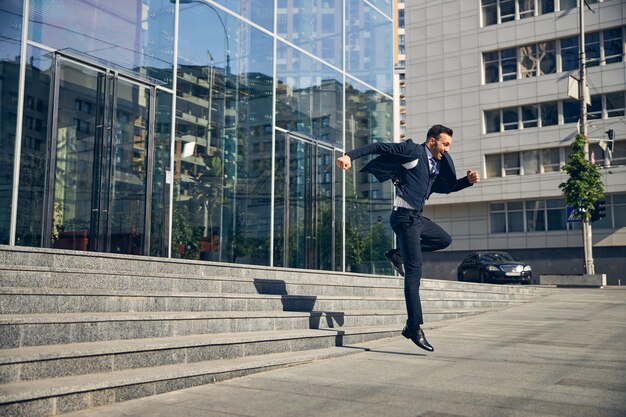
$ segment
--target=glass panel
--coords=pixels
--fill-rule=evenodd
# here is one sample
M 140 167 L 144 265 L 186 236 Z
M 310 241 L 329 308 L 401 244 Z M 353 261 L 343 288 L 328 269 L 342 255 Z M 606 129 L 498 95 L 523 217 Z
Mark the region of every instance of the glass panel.
M 279 41 L 277 51 L 277 118 L 276 125 L 287 130 L 299 132 L 321 141 L 342 146 L 342 75 L 329 67 L 303 54 Z
M 576 100 L 571 99 L 569 100 L 564 100 L 562 104 L 563 106 L 563 115 L 564 123 L 575 123 L 578 121 L 580 113 L 580 103 Z
M 577 7 L 577 1 L 579 0 L 559 0 L 560 2 L 560 10 L 565 10 Z
M 515 19 L 515 0 L 500 0 L 500 22 L 504 23 L 505 22 L 509 22 Z
M 529 105 L 527 106 L 522 106 L 522 120 L 524 128 L 537 127 L 538 125 L 538 105 Z
M 166 172 L 170 171 L 170 157 L 171 117 L 172 95 L 157 89 L 156 96 L 156 108 L 154 138 L 154 163 L 152 183 L 151 222 L 150 245 L 150 256 L 168 257 L 170 244 L 169 234 L 170 187 L 166 180 Z
M 578 70 L 579 68 L 578 37 L 570 37 L 568 38 L 561 39 L 560 43 L 561 51 L 562 71 L 569 71 Z
M 333 220 L 335 224 L 334 231 L 335 229 L 335 265 L 334 270 L 343 271 L 343 255 L 344 251 L 343 238 L 343 173 L 345 172 L 334 163 L 335 179 L 335 216 Z M 334 160 L 342 156 L 343 152 L 335 150 Z
M 173 257 L 269 265 L 271 152 L 272 144 L 273 39 L 262 32 L 216 8 L 181 6 L 179 46 L 174 185 L 174 210 L 172 241 Z
M 263 27 L 268 30 L 273 31 L 274 25 L 273 19 L 274 13 L 274 0 L 216 0 L 214 1 L 228 8 L 243 17 Z M 209 0 L 180 0 L 180 3 L 193 2 L 203 2 Z M 279 8 L 281 2 L 279 0 Z
M 555 1 L 553 0 L 539 0 L 538 4 L 539 8 L 539 14 L 545 14 L 550 13 L 555 11 Z
M 54 176 L 54 205 L 53 246 L 60 249 L 91 250 L 105 250 L 108 219 L 108 178 L 101 178 L 108 171 L 103 167 L 111 161 L 110 126 L 106 133 L 103 129 L 106 115 L 111 113 L 111 96 L 107 94 L 106 74 L 76 64 L 62 62 L 59 76 L 59 92 L 56 100 L 58 107 L 56 116 L 56 140 Z M 76 101 L 91 103 L 91 111 L 86 111 L 87 106 L 81 104 L 80 110 L 76 110 Z M 119 132 L 115 130 L 116 142 Z
M 545 42 L 537 44 L 538 51 L 538 55 L 539 67 L 540 75 L 548 74 L 556 72 L 556 43 L 553 41 L 549 42 Z
M 485 129 L 486 133 L 500 132 L 501 128 L 500 123 L 500 110 L 494 110 L 490 111 L 485 111 Z
M 333 206 L 334 202 L 333 189 L 333 172 L 335 165 L 333 155 L 333 151 L 322 147 L 317 147 L 317 154 L 314 161 L 316 165 L 315 170 L 316 177 L 314 202 L 315 208 L 315 218 L 314 222 L 315 232 L 315 249 L 316 259 L 313 268 L 324 270 L 332 270 L 334 265 L 333 257 L 334 255 L 333 237 L 334 239 L 333 226 Z
M 491 233 L 506 233 L 506 215 L 503 211 L 498 213 L 490 213 L 490 219 Z
M 624 30 L 620 27 L 618 28 L 611 29 L 603 31 L 604 41 L 604 56 L 605 64 L 608 64 L 618 62 L 622 62 L 623 58 L 623 47 L 622 30 Z
M 626 227 L 626 194 L 614 194 L 613 197 L 613 202 L 614 226 L 615 228 Z
M 361 0 L 346 0 L 346 60 L 346 69 L 349 73 L 381 91 L 388 94 L 392 94 L 393 50 L 393 22 Z
M 532 200 L 525 202 L 526 214 L 526 221 L 527 231 L 531 232 L 534 231 L 545 231 L 545 204 L 543 200 Z
M 536 151 L 526 151 L 521 153 L 522 158 L 523 170 L 524 175 L 530 175 L 539 173 L 539 152 L 535 150 Z
M 23 5 L 21 0 L 5 0 L 0 7 L 0 39 L 0 81 L 0 101 L 1 105 L 0 118 L 0 244 L 9 244 L 13 176 L 14 170 L 14 153 L 16 137 L 18 101 L 18 96 L 22 18 Z M 39 152 L 45 151 L 45 132 L 34 132 L 30 135 L 33 139 L 30 145 L 22 143 L 22 158 L 27 158 L 31 152 L 29 148 L 43 147 Z M 30 95 L 39 99 L 42 106 L 46 106 L 47 113 L 47 101 L 43 101 L 40 97 L 47 97 L 47 89 L 30 90 Z M 38 61 L 27 61 L 32 64 L 27 65 L 27 82 L 32 82 L 34 65 L 41 65 L 45 68 L 49 65 Z M 43 80 L 50 76 L 41 76 L 43 85 L 49 84 Z M 37 157 L 39 163 L 45 162 L 45 158 Z M 44 112 L 43 108 L 37 111 Z M 38 149 L 33 149 L 36 153 Z M 18 220 L 22 216 L 18 215 Z
M 560 152 L 559 148 L 552 148 L 548 149 L 541 150 L 542 153 L 543 167 L 543 172 L 556 172 L 560 171 Z
M 598 119 L 602 119 L 602 95 L 592 95 L 591 98 L 591 106 L 588 106 L 587 120 L 591 120 Z
M 533 17 L 534 15 L 535 0 L 518 0 L 519 6 L 519 15 L 520 19 L 528 18 L 529 17 Z
M 511 153 L 507 153 L 503 155 L 503 159 L 504 169 L 505 175 L 520 175 L 520 160 L 518 151 Z
M 498 52 L 490 52 L 483 54 L 485 66 L 485 83 L 490 83 L 499 82 L 499 65 Z
M 624 92 L 619 92 L 615 93 L 606 93 L 606 101 L 607 117 L 617 117 L 625 115 L 625 107 Z
M 27 53 L 28 63 L 26 69 L 24 115 L 21 155 L 20 162 L 20 177 L 18 193 L 18 209 L 16 229 L 16 244 L 27 246 L 48 246 L 50 242 L 43 242 L 44 212 L 46 181 L 48 177 L 49 160 L 48 155 L 48 115 L 50 88 L 53 70 L 51 61 L 48 56 L 37 49 L 29 48 Z M 15 99 L 17 103 L 17 65 L 13 84 L 3 82 L 3 87 L 15 87 Z M 6 214 L 7 239 L 8 237 L 9 205 Z M 11 198 L 10 193 L 6 201 L 10 204 Z M 13 159 L 7 164 L 12 167 Z M 12 141 L 16 138 L 13 132 Z M 10 143 L 11 157 L 13 152 Z
M 547 209 L 547 231 L 560 230 L 566 230 L 567 225 L 566 220 L 566 211 L 564 207 L 559 209 Z
M 503 81 L 517 79 L 517 54 L 515 48 L 510 48 L 512 49 L 501 50 L 501 59 L 502 77 Z
M 498 23 L 497 18 L 497 4 L 496 0 L 482 0 L 482 6 L 483 26 L 493 25 Z
M 151 100 L 151 89 L 133 84 L 122 79 L 118 79 L 115 91 L 116 98 L 114 119 L 112 126 L 114 130 L 112 140 L 110 206 L 109 216 L 111 224 L 110 231 L 111 236 L 110 251 L 114 253 L 143 254 L 143 243 L 145 232 L 146 177 L 147 165 L 147 146 Z
M 171 86 L 173 70 L 174 4 L 168 0 L 149 0 L 116 2 L 114 7 L 106 3 L 93 4 L 93 2 L 57 0 L 30 0 L 29 39 L 60 50 L 73 51 L 77 54 L 84 54 L 102 61 L 109 66 L 115 66 L 163 81 L 166 85 Z M 185 7 L 200 7 L 199 3 Z
M 495 155 L 486 155 L 485 158 L 486 168 L 487 174 L 487 178 L 500 177 L 502 176 L 502 169 L 501 154 Z
M 359 173 L 359 169 L 367 162 L 364 158 L 355 161 L 356 166 L 346 172 L 346 267 L 352 271 L 367 271 L 388 274 L 393 274 L 390 264 L 383 258 L 383 252 L 393 245 L 393 234 L 387 220 L 394 195 L 393 187 L 390 182 L 379 183 L 370 175 Z M 392 100 L 372 90 L 357 82 L 350 80 L 346 85 L 346 151 L 375 141 L 388 142 L 393 141 L 392 130 Z
M 549 103 L 544 103 L 540 105 L 541 117 L 541 122 L 542 126 L 549 126 L 558 124 L 558 102 L 551 102 Z
M 340 68 L 342 67 L 342 50 L 343 6 L 342 2 L 335 2 L 332 7 L 321 7 L 320 2 L 313 2 L 309 0 L 292 0 L 286 4 L 285 8 L 278 8 L 278 24 L 277 31 L 278 35 L 295 44 L 307 51 Z
M 589 33 L 585 34 L 585 43 L 586 63 L 587 67 L 591 67 L 600 65 L 601 52 L 600 49 L 600 33 L 598 32 L 596 33 Z
M 285 266 L 297 268 L 311 268 L 313 259 L 309 258 L 315 256 L 314 247 L 310 247 L 314 237 L 313 232 L 312 215 L 311 210 L 313 206 L 312 179 L 313 168 L 312 145 L 290 137 L 289 144 L 289 158 L 287 162 L 289 164 L 288 177 L 287 211 L 286 216 L 288 222 L 285 226 L 288 236 L 287 262 Z
M 369 2 L 380 10 L 388 16 L 391 17 L 392 15 L 392 9 L 393 7 L 392 0 L 369 0 Z M 405 9 L 401 9 L 399 10 L 403 10 Z
M 518 107 L 513 107 L 511 108 L 507 108 L 502 110 L 503 120 L 503 124 L 504 130 L 513 130 L 518 129 Z

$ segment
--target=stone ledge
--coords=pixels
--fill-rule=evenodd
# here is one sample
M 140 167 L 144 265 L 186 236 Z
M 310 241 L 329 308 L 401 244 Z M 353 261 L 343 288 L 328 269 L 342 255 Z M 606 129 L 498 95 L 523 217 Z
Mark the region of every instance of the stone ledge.
M 598 288 L 606 286 L 607 281 L 606 274 L 561 274 L 563 275 L 550 274 L 542 275 L 540 277 L 540 285 L 555 285 L 558 287 L 596 287 Z

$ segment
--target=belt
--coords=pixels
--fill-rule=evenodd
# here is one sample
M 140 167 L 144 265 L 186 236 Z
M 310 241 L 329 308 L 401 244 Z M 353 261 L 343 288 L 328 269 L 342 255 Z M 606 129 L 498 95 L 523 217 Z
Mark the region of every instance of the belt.
M 421 215 L 423 211 L 424 210 L 407 209 L 409 208 L 399 207 L 395 207 L 394 205 L 393 210 L 394 211 L 398 211 L 412 214 L 417 215 Z

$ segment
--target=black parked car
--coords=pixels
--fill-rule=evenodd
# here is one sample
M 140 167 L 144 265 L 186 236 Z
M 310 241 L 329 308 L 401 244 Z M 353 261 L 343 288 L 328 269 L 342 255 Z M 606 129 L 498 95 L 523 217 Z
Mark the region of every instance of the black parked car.
M 509 254 L 505 252 L 476 252 L 466 257 L 462 262 L 457 269 L 457 275 L 458 281 L 470 281 L 481 282 L 534 284 L 531 267 L 526 263 L 518 261 Z

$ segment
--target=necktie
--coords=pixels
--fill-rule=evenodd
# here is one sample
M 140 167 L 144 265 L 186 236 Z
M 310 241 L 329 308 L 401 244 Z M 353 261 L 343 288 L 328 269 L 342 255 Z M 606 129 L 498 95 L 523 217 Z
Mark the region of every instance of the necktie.
M 430 157 L 429 159 L 430 171 L 431 174 L 435 174 L 437 172 L 437 168 L 436 161 L 433 159 L 435 158 Z

